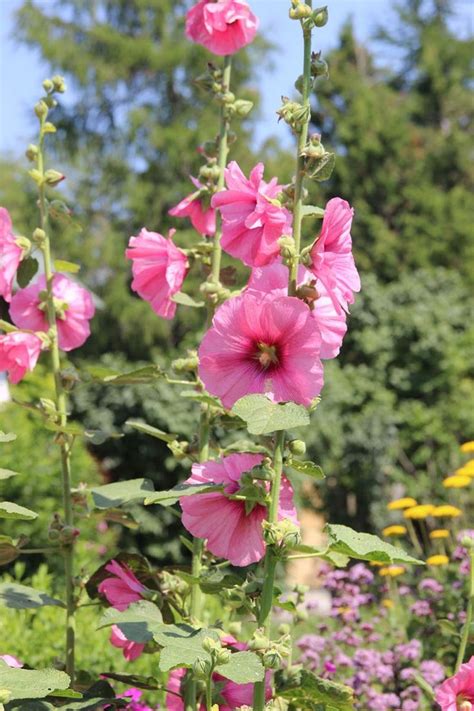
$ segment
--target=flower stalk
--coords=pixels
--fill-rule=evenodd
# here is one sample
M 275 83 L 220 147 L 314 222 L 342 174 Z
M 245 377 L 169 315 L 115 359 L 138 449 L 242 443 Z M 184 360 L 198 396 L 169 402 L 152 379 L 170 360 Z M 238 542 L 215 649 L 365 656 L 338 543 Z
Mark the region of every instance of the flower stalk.
M 49 326 L 49 348 L 51 356 L 51 367 L 54 378 L 55 402 L 60 429 L 67 428 L 67 396 L 62 384 L 60 356 L 53 290 L 54 273 L 52 261 L 50 240 L 47 229 L 48 225 L 48 217 L 45 188 L 46 184 L 44 165 L 45 161 L 44 152 L 45 127 L 47 114 L 43 114 L 39 116 L 40 126 L 37 167 L 40 178 L 38 185 L 39 197 L 40 229 L 37 241 L 42 252 L 46 284 L 46 313 Z M 66 672 L 74 683 L 75 665 L 75 604 L 73 575 L 74 567 L 74 556 L 73 541 L 62 542 L 61 549 L 64 561 L 66 594 Z M 60 432 L 56 439 L 60 449 L 64 519 L 65 526 L 73 527 L 73 514 L 71 492 L 72 481 L 71 466 L 71 457 L 72 439 L 64 432 Z
M 230 124 L 230 119 L 224 103 L 222 103 L 220 110 L 218 159 L 219 175 L 217 183 L 217 190 L 223 190 L 225 182 L 225 169 L 228 153 L 228 135 Z M 222 252 L 220 241 L 222 231 L 220 215 L 218 216 L 212 251 L 210 280 L 216 284 L 220 283 L 221 256 Z M 207 460 L 209 453 L 209 427 L 210 429 L 208 406 L 203 404 L 201 411 L 199 430 L 199 461 L 203 462 Z M 204 547 L 204 540 L 194 537 L 191 568 L 194 579 L 199 577 L 202 567 L 202 555 Z M 193 583 L 191 591 L 190 615 L 193 620 L 199 619 L 202 605 L 202 594 L 198 583 Z M 195 711 L 197 707 L 196 702 L 197 685 L 195 679 L 190 676 L 185 693 L 185 711 Z M 224 61 L 222 89 L 224 93 L 229 90 L 231 75 L 232 60 L 231 56 L 225 56 Z M 208 324 L 212 321 L 214 305 L 210 298 L 208 304 Z

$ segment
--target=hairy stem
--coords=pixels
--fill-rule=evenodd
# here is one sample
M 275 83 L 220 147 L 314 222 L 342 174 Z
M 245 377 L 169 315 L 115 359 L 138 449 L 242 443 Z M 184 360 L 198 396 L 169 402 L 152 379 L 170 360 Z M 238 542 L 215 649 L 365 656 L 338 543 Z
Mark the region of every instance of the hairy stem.
M 470 548 L 470 567 L 469 590 L 469 598 L 466 613 L 466 617 L 461 636 L 461 640 L 457 658 L 455 671 L 457 672 L 463 662 L 469 638 L 471 625 L 473 620 L 474 606 L 474 549 Z
M 263 627 L 265 636 L 269 638 L 271 631 L 271 615 L 273 599 L 273 592 L 277 559 L 274 552 L 268 545 L 265 557 L 264 566 L 264 582 L 260 604 L 258 623 L 259 627 Z M 275 524 L 278 520 L 278 509 L 280 493 L 283 463 L 283 456 L 285 436 L 285 432 L 281 431 L 276 434 L 274 454 L 274 479 L 272 483 L 270 504 L 268 514 L 268 521 Z M 257 682 L 254 686 L 254 711 L 262 711 L 265 704 L 265 681 Z
M 296 257 L 290 268 L 290 274 L 289 295 L 295 295 L 297 286 L 297 277 L 301 247 L 302 215 L 303 199 L 302 199 L 304 175 L 304 158 L 302 152 L 306 145 L 308 137 L 308 130 L 310 119 L 310 114 L 308 114 L 308 119 L 301 128 L 298 137 L 296 156 L 294 200 L 293 221 L 293 238 L 295 243 Z M 302 23 L 304 48 L 303 76 L 302 93 L 302 105 L 305 107 L 310 107 L 311 70 L 311 29 L 307 27 Z M 307 0 L 307 4 L 312 4 Z
M 220 108 L 218 164 L 220 170 L 217 187 L 221 191 L 224 187 L 224 170 L 227 162 L 228 150 L 228 135 L 230 122 L 224 106 Z M 220 243 L 221 235 L 221 220 L 218 214 L 216 222 L 216 232 L 214 237 L 211 266 L 211 280 L 216 283 L 220 283 L 221 255 L 222 251 Z M 201 410 L 199 438 L 199 461 L 203 462 L 208 458 L 209 450 L 209 415 L 207 406 L 203 406 Z M 202 567 L 202 556 L 204 545 L 203 539 L 193 538 L 192 567 L 192 577 L 198 577 Z M 202 595 L 198 583 L 193 583 L 191 593 L 190 615 L 192 619 L 199 619 L 202 605 Z M 185 692 L 185 711 L 196 711 L 196 681 L 190 676 Z M 232 60 L 230 56 L 224 57 L 223 86 L 224 92 L 229 90 Z M 213 310 L 212 302 L 208 301 L 208 326 L 212 320 Z
M 65 428 L 67 424 L 67 397 L 62 385 L 60 357 L 56 316 L 53 293 L 53 279 L 54 275 L 51 252 L 50 240 L 47 231 L 47 213 L 45 187 L 44 181 L 39 187 L 40 228 L 45 232 L 41 243 L 46 283 L 46 313 L 49 326 L 51 365 L 54 378 L 55 394 L 55 401 L 60 427 Z M 64 561 L 66 592 L 66 670 L 73 684 L 75 669 L 75 607 L 73 574 L 74 558 L 73 543 L 63 543 L 61 549 Z M 71 440 L 65 433 L 60 433 L 57 438 L 60 449 L 64 519 L 65 525 L 72 528 L 73 524 L 73 514 L 71 494 Z M 40 119 L 40 135 L 38 159 L 38 171 L 44 177 L 44 130 L 45 118 Z

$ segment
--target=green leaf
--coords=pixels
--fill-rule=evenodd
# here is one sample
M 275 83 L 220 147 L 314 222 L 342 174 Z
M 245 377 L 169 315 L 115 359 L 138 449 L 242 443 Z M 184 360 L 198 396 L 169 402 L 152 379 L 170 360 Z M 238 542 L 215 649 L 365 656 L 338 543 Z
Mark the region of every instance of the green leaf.
M 91 491 L 95 507 L 100 509 L 115 508 L 125 504 L 142 502 L 154 489 L 151 479 L 139 478 L 109 484 L 94 488 Z
M 5 433 L 2 431 L 0 431 L 0 443 L 7 443 L 13 441 L 17 439 L 17 435 L 13 433 Z
M 221 450 L 223 455 L 234 452 L 239 452 L 260 453 L 268 456 L 272 456 L 272 452 L 266 447 L 262 445 L 258 445 L 250 440 L 241 439 L 229 445 L 225 449 Z
M 15 471 L 7 469 L 1 469 L 0 467 L 0 480 L 7 479 L 18 475 L 19 473 Z
M 171 298 L 171 300 L 178 304 L 190 307 L 197 308 L 201 308 L 205 305 L 203 301 L 197 301 L 187 294 L 183 292 L 179 292 L 174 294 Z
M 180 392 L 180 397 L 188 398 L 202 403 L 211 405 L 223 409 L 218 399 L 213 397 L 208 394 L 194 391 L 195 390 L 185 390 Z
M 0 689 L 9 691 L 11 695 L 9 700 L 44 698 L 50 694 L 55 690 L 63 690 L 68 688 L 70 683 L 70 678 L 66 673 L 54 669 L 34 670 L 30 670 L 18 668 L 12 668 L 0 661 Z
M 21 261 L 18 269 L 16 275 L 17 281 L 20 288 L 25 288 L 31 281 L 37 272 L 39 265 L 38 261 L 32 257 L 28 257 Z
M 320 549 L 306 544 L 298 544 L 292 548 L 292 555 L 294 554 L 302 558 L 309 557 L 317 557 L 330 563 L 336 567 L 340 567 L 342 568 L 346 567 L 349 560 L 349 556 L 333 551 L 328 548 L 324 549 Z
M 29 520 L 33 520 L 39 517 L 37 513 L 31 510 L 24 507 L 18 505 L 12 502 L 4 501 L 0 501 L 0 518 L 7 519 Z
M 353 690 L 345 685 L 328 680 L 320 678 L 311 672 L 304 670 L 299 670 L 288 676 L 283 674 L 277 676 L 278 695 L 303 708 L 308 708 L 307 703 L 314 705 L 308 707 L 313 709 L 317 703 L 325 704 L 325 711 L 353 711 L 354 707 Z
M 326 524 L 325 531 L 328 536 L 328 551 L 341 553 L 355 559 L 387 563 L 425 564 L 423 562 L 412 557 L 402 549 L 392 545 L 371 534 L 357 532 L 349 527 L 342 525 L 332 525 Z
M 310 205 L 304 205 L 301 209 L 302 214 L 303 218 L 308 217 L 314 217 L 323 219 L 324 215 L 324 209 L 316 206 Z
M 113 625 L 117 625 L 128 640 L 140 643 L 145 643 L 153 639 L 154 632 L 163 627 L 163 621 L 161 613 L 158 607 L 152 602 L 145 600 L 141 600 L 131 604 L 125 611 L 119 611 L 113 608 L 108 608 L 99 620 L 98 629 Z
M 179 667 L 191 667 L 197 659 L 203 659 L 210 661 L 210 655 L 202 648 L 202 642 L 209 637 L 217 641 L 219 638 L 216 630 L 206 629 L 197 629 L 185 624 L 179 624 L 175 625 L 163 625 L 154 635 L 155 641 L 163 648 L 160 654 L 159 667 L 161 671 L 167 671 Z
M 453 639 L 460 636 L 459 631 L 457 627 L 451 620 L 447 619 L 438 619 L 437 623 L 440 629 L 441 633 L 451 639 Z
M 240 651 L 232 654 L 228 663 L 216 666 L 216 671 L 223 676 L 237 684 L 255 683 L 264 679 L 264 668 L 259 658 L 255 653 L 248 651 Z
M 54 269 L 59 272 L 64 272 L 76 274 L 80 271 L 81 266 L 72 262 L 64 260 L 54 260 Z
M 321 480 L 325 478 L 324 472 L 320 466 L 316 464 L 311 461 L 304 461 L 290 458 L 287 463 L 291 468 L 299 472 L 309 476 L 317 480 Z
M 163 506 L 170 506 L 176 503 L 180 497 L 204 493 L 209 493 L 219 491 L 223 491 L 223 485 L 210 483 L 194 484 L 189 484 L 181 483 L 169 490 L 157 492 L 145 498 L 145 505 L 155 504 L 159 504 Z
M 329 179 L 335 166 L 336 157 L 334 153 L 326 152 L 317 160 L 313 160 L 309 172 L 309 177 L 319 182 L 324 181 Z
M 149 677 L 133 674 L 111 672 L 103 673 L 102 671 L 101 676 L 110 679 L 124 683 L 129 687 L 134 687 L 146 690 L 158 690 L 163 688 L 163 684 L 161 683 L 153 677 Z
M 156 365 L 149 365 L 121 374 L 110 370 L 106 370 L 102 368 L 88 368 L 89 374 L 96 380 L 105 384 L 119 385 L 142 384 L 146 384 L 154 382 L 164 377 L 164 373 L 160 367 Z
M 65 607 L 64 603 L 57 599 L 51 597 L 47 594 L 25 585 L 14 583 L 0 583 L 0 606 L 3 606 L 14 609 L 31 609 L 46 606 L 56 606 Z
M 292 429 L 296 427 L 305 426 L 309 424 L 309 416 L 307 410 L 302 406 L 292 402 L 280 404 L 272 403 L 266 396 L 259 394 L 255 394 L 245 396 L 237 401 L 232 408 L 231 412 L 239 417 L 246 422 L 248 431 L 253 435 L 266 434 L 281 430 Z
M 168 443 L 175 441 L 177 439 L 177 435 L 170 434 L 165 432 L 145 423 L 139 421 L 131 420 L 127 420 L 125 424 L 141 432 L 149 435 Z

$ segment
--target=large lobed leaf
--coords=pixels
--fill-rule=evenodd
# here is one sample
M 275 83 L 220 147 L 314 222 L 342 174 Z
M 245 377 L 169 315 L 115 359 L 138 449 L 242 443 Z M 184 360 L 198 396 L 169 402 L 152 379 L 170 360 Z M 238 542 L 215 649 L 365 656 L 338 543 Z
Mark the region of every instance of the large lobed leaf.
M 0 660 L 0 689 L 10 692 L 10 701 L 21 699 L 37 699 L 44 698 L 56 690 L 64 690 L 69 687 L 70 679 L 66 673 L 53 669 L 35 670 L 31 670 L 9 667 Z
M 100 509 L 115 508 L 125 504 L 141 502 L 155 489 L 150 479 L 142 478 L 127 480 L 104 485 L 91 490 L 93 500 L 96 507 Z
M 295 428 L 308 425 L 310 420 L 307 410 L 302 406 L 292 402 L 278 404 L 270 401 L 265 395 L 257 394 L 252 394 L 239 399 L 234 405 L 231 412 L 239 417 L 246 422 L 249 433 L 256 435 L 267 434 L 277 431 Z
M 108 608 L 99 621 L 98 629 L 109 626 L 117 625 L 128 640 L 139 643 L 145 643 L 152 640 L 155 633 L 163 627 L 163 619 L 159 608 L 151 602 L 146 600 L 141 600 L 131 604 L 125 611 L 119 611 L 114 608 Z
M 0 583 L 0 606 L 16 609 L 29 609 L 47 606 L 56 606 L 65 607 L 64 603 L 57 599 L 51 597 L 45 593 L 24 585 L 16 583 Z
M 300 670 L 288 676 L 281 674 L 277 678 L 277 687 L 278 696 L 290 701 L 297 707 L 303 709 L 315 709 L 319 703 L 327 711 L 354 711 L 354 704 L 353 690 L 345 685 L 321 678 L 309 671 Z
M 342 525 L 333 525 L 327 524 L 324 530 L 328 536 L 328 551 L 335 552 L 357 559 L 371 561 L 387 563 L 423 564 L 423 562 L 411 556 L 402 549 L 382 540 L 373 534 L 361 533 L 355 531 L 349 527 Z

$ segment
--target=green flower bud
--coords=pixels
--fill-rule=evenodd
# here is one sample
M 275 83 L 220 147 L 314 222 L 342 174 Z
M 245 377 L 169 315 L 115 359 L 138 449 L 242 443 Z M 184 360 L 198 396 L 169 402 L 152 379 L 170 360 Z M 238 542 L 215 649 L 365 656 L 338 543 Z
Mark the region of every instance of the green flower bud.
M 221 646 L 220 642 L 210 637 L 207 637 L 203 640 L 202 645 L 203 649 L 209 653 L 210 653 L 221 650 Z
M 216 665 L 221 665 L 226 664 L 230 661 L 231 655 L 231 654 L 230 650 L 226 649 L 221 649 L 215 653 L 215 661 Z
M 327 78 L 329 75 L 329 70 L 328 65 L 326 61 L 318 58 L 311 63 L 311 73 L 313 77 L 323 77 Z
M 41 100 L 35 105 L 34 109 L 36 116 L 41 119 L 41 118 L 45 117 L 48 113 L 48 107 L 45 101 Z
M 44 177 L 45 183 L 50 186 L 55 186 L 65 179 L 65 176 L 60 172 L 53 169 L 50 169 L 45 172 Z
M 290 9 L 289 14 L 290 19 L 300 20 L 305 19 L 311 16 L 312 10 L 311 6 L 304 3 L 299 0 L 292 0 L 293 7 Z
M 270 640 L 265 636 L 258 631 L 260 630 L 256 630 L 253 637 L 250 641 L 248 645 L 249 649 L 253 651 L 263 651 L 268 649 L 270 644 Z
M 178 373 L 193 372 L 197 369 L 199 362 L 197 352 L 191 350 L 187 358 L 180 358 L 173 361 L 171 365 L 173 370 Z
M 53 108 L 57 106 L 57 101 L 50 95 L 44 98 L 44 102 L 47 106 L 49 109 Z
M 60 75 L 56 75 L 52 77 L 52 81 L 54 88 L 55 91 L 59 93 L 64 93 L 67 89 L 64 77 Z
M 253 102 L 246 100 L 238 100 L 233 104 L 234 110 L 236 115 L 242 118 L 249 114 L 253 107 Z
M 328 21 L 328 10 L 326 6 L 319 8 L 315 9 L 312 14 L 312 21 L 316 27 L 322 27 L 326 25 Z
M 265 653 L 262 658 L 263 665 L 268 669 L 273 669 L 275 670 L 280 668 L 282 660 L 280 653 L 275 649 L 273 649 L 266 652 Z
M 27 149 L 25 153 L 25 154 L 27 158 L 30 162 L 34 162 L 38 159 L 39 150 L 37 146 L 33 144 L 30 144 Z
M 463 547 L 469 549 L 474 549 L 474 539 L 469 537 L 470 536 L 464 536 L 461 540 L 460 542 Z
M 288 445 L 290 452 L 295 455 L 304 455 L 306 451 L 306 445 L 304 441 L 297 439 L 290 441 Z
M 210 661 L 205 659 L 199 658 L 194 662 L 192 669 L 194 675 L 198 679 L 207 679 L 212 672 L 212 665 Z
M 45 79 L 42 84 L 43 87 L 46 92 L 49 93 L 54 90 L 54 85 L 51 79 Z
M 279 625 L 278 629 L 278 633 L 281 635 L 286 635 L 290 634 L 291 630 L 291 626 L 287 623 L 283 623 Z
M 33 241 L 39 246 L 41 246 L 46 238 L 46 234 L 44 230 L 40 228 L 36 228 L 33 232 L 32 237 Z

